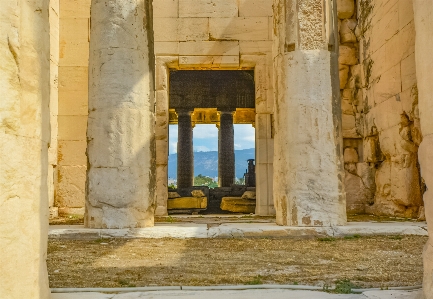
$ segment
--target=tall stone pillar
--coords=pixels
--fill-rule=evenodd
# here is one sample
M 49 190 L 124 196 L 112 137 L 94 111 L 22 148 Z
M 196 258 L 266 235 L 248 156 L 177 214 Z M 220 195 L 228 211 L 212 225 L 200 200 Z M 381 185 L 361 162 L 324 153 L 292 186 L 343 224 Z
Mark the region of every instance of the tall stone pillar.
M 230 187 L 234 183 L 235 175 L 235 166 L 234 143 L 233 111 L 220 111 L 220 119 L 218 147 L 218 182 L 220 187 Z
M 0 4 L 0 145 L 0 228 L 0 298 L 22 298 L 45 299 L 50 297 L 46 263 L 48 230 L 48 206 L 49 202 L 47 178 L 48 166 L 48 150 L 50 138 L 50 65 L 49 0 L 15 1 L 2 0 Z
M 193 144 L 193 128 L 191 120 L 191 111 L 185 110 L 177 110 L 176 112 L 178 116 L 178 132 L 177 155 L 177 188 L 186 188 L 190 187 L 194 185 L 194 167 Z
M 344 173 L 342 159 L 341 113 L 338 81 L 338 55 L 336 1 L 332 0 L 316 0 L 274 0 L 274 73 L 276 93 L 274 109 L 274 168 L 273 193 L 278 225 L 301 226 L 321 226 L 342 225 L 346 224 L 346 204 L 343 183 Z
M 433 74 L 431 70 L 433 66 L 433 59 L 430 52 L 433 48 L 433 39 L 431 38 L 433 34 L 433 2 L 429 0 L 414 0 L 414 15 L 416 36 L 415 41 L 416 74 L 417 78 L 418 94 L 418 104 L 423 140 L 419 148 L 418 155 L 421 171 L 421 175 L 425 182 L 427 189 L 423 196 L 425 208 L 425 213 L 428 226 L 429 238 L 424 250 L 423 256 L 424 266 L 423 293 L 426 299 L 433 299 L 433 119 L 431 116 L 433 113 Z
M 89 60 L 89 116 L 87 132 L 88 145 L 87 149 L 88 163 L 87 177 L 85 225 L 91 228 L 120 228 L 152 226 L 154 222 L 155 158 L 154 123 L 154 88 L 153 84 L 154 72 L 151 7 L 151 0 L 92 0 L 91 7 L 90 55 Z

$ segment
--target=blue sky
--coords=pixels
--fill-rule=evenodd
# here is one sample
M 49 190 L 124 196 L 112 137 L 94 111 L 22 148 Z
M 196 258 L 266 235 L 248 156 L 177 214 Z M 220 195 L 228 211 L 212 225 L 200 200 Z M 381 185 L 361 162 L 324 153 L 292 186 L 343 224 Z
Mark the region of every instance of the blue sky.
M 218 151 L 218 128 L 214 125 L 196 125 L 193 131 L 193 141 L 194 151 Z M 235 150 L 254 148 L 255 146 L 255 129 L 250 125 L 234 125 L 234 134 Z M 177 125 L 169 125 L 169 154 L 177 153 Z

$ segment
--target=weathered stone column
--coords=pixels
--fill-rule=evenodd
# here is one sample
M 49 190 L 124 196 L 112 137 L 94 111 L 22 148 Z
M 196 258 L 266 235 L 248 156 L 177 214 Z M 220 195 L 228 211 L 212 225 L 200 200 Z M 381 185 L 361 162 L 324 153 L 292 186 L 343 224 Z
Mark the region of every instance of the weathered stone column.
M 87 133 L 88 145 L 87 151 L 88 159 L 85 225 L 92 228 L 119 228 L 153 226 L 154 220 L 155 164 L 153 70 L 154 68 L 152 35 L 151 0 L 92 0 L 91 9 L 91 21 L 89 69 L 89 116 Z
M 48 229 L 48 205 L 49 201 L 47 180 L 48 164 L 48 150 L 50 138 L 50 63 L 49 0 L 17 1 L 1 0 L 0 5 L 0 147 L 0 230 L 0 298 L 24 298 L 45 299 L 50 297 L 46 264 Z
M 278 225 L 303 226 L 319 226 L 342 225 L 346 223 L 346 206 L 343 182 L 344 174 L 342 158 L 341 111 L 339 100 L 337 37 L 336 38 L 337 26 L 335 1 L 331 0 L 315 0 L 274 0 L 275 31 L 274 42 L 274 73 L 276 93 L 274 112 L 275 145 L 274 154 L 274 200 L 277 213 L 277 221 Z
M 235 173 L 234 139 L 233 115 L 233 111 L 220 111 L 220 122 L 218 139 L 218 181 L 220 187 L 230 187 L 234 183 Z
M 433 46 L 433 2 L 429 0 L 414 0 L 414 15 L 416 36 L 415 43 L 416 70 L 418 90 L 418 104 L 423 140 L 419 148 L 418 155 L 421 171 L 422 178 L 424 179 L 427 189 L 423 196 L 425 208 L 425 213 L 428 226 L 429 238 L 424 250 L 424 268 L 423 291 L 426 299 L 433 299 L 433 118 L 431 117 L 433 113 L 433 72 L 432 74 L 433 60 L 431 53 Z
M 178 132 L 177 155 L 177 188 L 186 188 L 190 187 L 194 185 L 194 167 L 193 144 L 193 128 L 191 120 L 191 111 L 185 110 L 177 110 L 176 112 L 178 116 Z

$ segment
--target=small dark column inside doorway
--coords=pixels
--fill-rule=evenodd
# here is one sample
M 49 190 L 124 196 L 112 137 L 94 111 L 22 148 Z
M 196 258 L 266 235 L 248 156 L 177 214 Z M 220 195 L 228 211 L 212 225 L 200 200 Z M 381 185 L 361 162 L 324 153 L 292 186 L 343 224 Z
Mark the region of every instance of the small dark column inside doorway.
M 178 116 L 178 138 L 177 151 L 178 155 L 177 164 L 177 184 L 179 188 L 187 188 L 193 186 L 194 178 L 193 136 L 193 129 L 191 119 L 191 111 L 181 109 L 177 109 L 176 112 Z
M 235 176 L 235 166 L 234 143 L 233 113 L 233 111 L 229 111 L 220 111 L 220 124 L 219 129 L 218 152 L 218 182 L 220 187 L 229 187 L 234 184 Z

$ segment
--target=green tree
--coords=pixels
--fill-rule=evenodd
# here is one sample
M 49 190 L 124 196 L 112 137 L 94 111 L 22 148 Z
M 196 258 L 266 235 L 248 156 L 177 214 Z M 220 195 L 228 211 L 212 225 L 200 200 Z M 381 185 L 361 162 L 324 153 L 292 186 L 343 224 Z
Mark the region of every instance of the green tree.
M 216 182 L 211 178 L 207 176 L 202 176 L 204 175 L 200 174 L 194 178 L 194 186 L 208 186 L 209 188 L 213 188 L 218 187 L 218 183 Z

